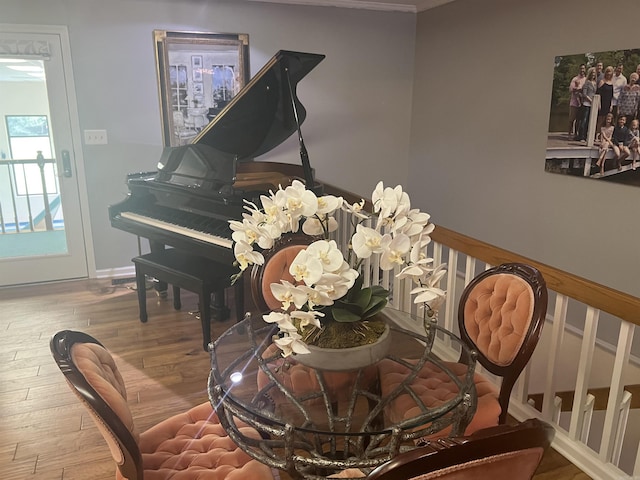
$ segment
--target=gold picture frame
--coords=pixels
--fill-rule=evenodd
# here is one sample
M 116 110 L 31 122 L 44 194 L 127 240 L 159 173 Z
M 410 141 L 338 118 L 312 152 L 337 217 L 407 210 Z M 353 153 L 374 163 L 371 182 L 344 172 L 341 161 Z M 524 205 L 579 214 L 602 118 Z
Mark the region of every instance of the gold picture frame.
M 176 32 L 161 30 L 153 30 L 154 37 L 158 87 L 162 120 L 163 146 L 178 146 L 190 143 L 197 135 L 229 102 L 249 81 L 249 34 L 230 34 L 191 32 Z

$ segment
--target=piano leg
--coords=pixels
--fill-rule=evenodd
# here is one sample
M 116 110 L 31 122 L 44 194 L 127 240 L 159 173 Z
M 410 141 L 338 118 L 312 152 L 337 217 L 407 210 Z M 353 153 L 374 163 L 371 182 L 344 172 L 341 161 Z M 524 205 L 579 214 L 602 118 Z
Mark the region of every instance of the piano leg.
M 205 351 L 208 351 L 208 346 L 211 341 L 211 329 L 210 325 L 211 319 L 211 306 L 210 301 L 211 293 L 203 286 L 199 294 L 200 302 L 199 308 L 200 312 L 200 317 L 203 335 L 203 347 Z
M 213 318 L 214 318 L 218 321 L 223 321 L 227 320 L 230 316 L 230 309 L 226 306 L 225 299 L 225 293 L 224 289 L 214 291 L 213 296 L 213 302 L 211 306 Z
M 136 266 L 136 281 L 137 295 L 139 306 L 139 317 L 140 321 L 144 323 L 147 322 L 148 317 L 146 307 L 146 276 L 144 272 Z
M 181 305 L 180 288 L 177 286 L 173 285 L 173 305 L 175 310 L 179 310 L 181 309 Z

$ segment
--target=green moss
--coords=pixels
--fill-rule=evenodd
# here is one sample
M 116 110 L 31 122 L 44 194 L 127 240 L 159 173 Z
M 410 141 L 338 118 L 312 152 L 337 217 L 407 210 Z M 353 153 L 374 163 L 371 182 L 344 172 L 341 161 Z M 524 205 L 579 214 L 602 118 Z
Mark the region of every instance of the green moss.
M 373 343 L 381 336 L 385 329 L 385 321 L 372 319 L 366 321 L 343 323 L 333 321 L 326 324 L 319 330 L 314 327 L 305 327 L 302 332 L 302 336 L 308 344 L 326 348 L 346 348 L 364 345 Z

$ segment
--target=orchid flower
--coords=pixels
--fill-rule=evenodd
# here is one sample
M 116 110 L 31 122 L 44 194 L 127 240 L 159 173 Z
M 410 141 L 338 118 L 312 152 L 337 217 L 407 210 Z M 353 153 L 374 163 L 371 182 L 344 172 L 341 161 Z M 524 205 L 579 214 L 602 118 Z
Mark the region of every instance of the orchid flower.
M 322 215 L 331 214 L 341 207 L 343 201 L 342 197 L 337 197 L 330 195 L 326 195 L 318 198 L 317 209 L 317 213 Z
M 264 263 L 264 259 L 263 255 L 259 252 L 254 251 L 252 247 L 247 243 L 243 241 L 237 241 L 234 246 L 234 255 L 240 267 L 240 270 L 243 271 L 250 265 L 255 264 L 261 265 Z
M 362 220 L 368 219 L 369 215 L 364 211 L 365 204 L 365 200 L 361 198 L 361 201 L 356 203 L 350 204 L 345 200 L 343 202 L 342 209 L 345 211 Z
M 382 253 L 383 249 L 382 242 L 382 235 L 377 231 L 371 228 L 358 224 L 356 228 L 356 232 L 352 238 L 352 247 L 354 252 L 358 258 L 368 258 L 375 253 Z
M 302 328 L 309 325 L 313 325 L 317 328 L 321 328 L 321 324 L 318 318 L 324 316 L 324 313 L 317 311 L 311 310 L 309 311 L 293 311 L 290 315 L 292 319 L 297 319 L 300 323 L 300 327 Z
M 308 301 L 308 295 L 305 291 L 285 280 L 282 280 L 281 283 L 274 283 L 270 284 L 270 290 L 275 298 L 282 303 L 282 308 L 286 311 L 290 309 L 292 303 L 294 305 L 299 309 Z
M 324 272 L 335 272 L 342 266 L 344 259 L 334 240 L 329 241 L 319 240 L 314 242 L 307 247 L 306 251 L 309 258 L 316 258 L 321 262 Z
M 288 335 L 283 337 L 275 336 L 273 338 L 274 343 L 283 351 L 282 355 L 286 357 L 294 353 L 297 354 L 305 354 L 309 353 L 309 350 L 299 334 L 296 332 L 288 332 Z
M 382 243 L 383 252 L 380 259 L 380 268 L 383 270 L 392 270 L 396 265 L 401 266 L 404 262 L 404 256 L 411 250 L 411 243 L 409 237 L 403 234 L 392 237 L 388 234 L 383 236 Z

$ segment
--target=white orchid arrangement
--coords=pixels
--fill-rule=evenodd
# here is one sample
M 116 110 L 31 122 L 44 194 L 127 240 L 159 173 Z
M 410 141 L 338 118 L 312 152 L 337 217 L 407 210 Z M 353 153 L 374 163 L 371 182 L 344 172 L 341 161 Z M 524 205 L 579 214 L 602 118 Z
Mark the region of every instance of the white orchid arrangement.
M 390 292 L 379 286 L 364 287 L 360 269 L 363 260 L 378 255 L 380 269 L 386 271 L 400 268 L 397 279 L 410 278 L 417 285 L 410 293 L 415 296 L 414 303 L 423 305 L 431 317 L 444 300 L 445 292 L 439 288 L 439 283 L 446 272 L 444 264 L 434 266 L 434 260 L 426 256 L 426 249 L 435 226 L 429 222 L 430 215 L 417 209 L 411 209 L 409 197 L 400 186 L 386 188 L 380 181 L 372 193 L 373 215 L 365 211 L 365 200 L 351 204 L 341 198 L 330 195 L 318 196 L 297 179 L 291 185 L 260 197 L 262 208 L 248 201 L 242 221 L 230 220 L 235 257 L 240 270 L 234 281 L 251 265 L 265 263 L 261 251 L 272 248 L 285 233 L 297 233 L 301 228 L 304 234 L 318 239 L 299 252 L 290 266 L 289 272 L 295 280 L 295 285 L 285 280 L 270 285 L 272 293 L 282 304 L 282 310 L 263 315 L 264 321 L 278 324 L 280 334 L 273 339 L 285 355 L 309 353 L 307 345 L 312 343 L 330 322 L 366 324 L 367 320 L 384 308 Z M 334 240 L 330 240 L 331 233 L 339 228 L 333 214 L 340 209 L 351 213 L 354 229 L 346 260 Z

